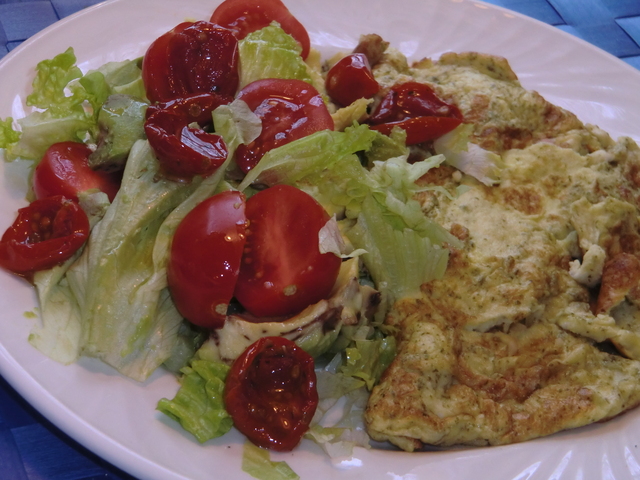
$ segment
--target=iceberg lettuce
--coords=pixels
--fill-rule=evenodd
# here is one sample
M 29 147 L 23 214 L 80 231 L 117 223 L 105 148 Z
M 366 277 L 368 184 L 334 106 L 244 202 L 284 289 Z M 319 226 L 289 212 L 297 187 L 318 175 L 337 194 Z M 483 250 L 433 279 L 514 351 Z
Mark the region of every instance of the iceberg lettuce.
M 27 106 L 34 107 L 34 111 L 18 121 L 20 133 L 19 140 L 12 135 L 9 142 L 3 145 L 7 149 L 6 156 L 8 160 L 21 158 L 39 161 L 48 147 L 54 143 L 65 141 L 80 141 L 91 140 L 97 133 L 97 111 L 106 98 L 113 93 L 127 93 L 145 99 L 138 60 L 110 63 L 93 72 L 84 75 L 76 64 L 76 59 L 73 49 L 69 49 L 51 59 L 41 61 L 36 68 L 36 76 L 33 82 L 33 91 L 26 98 Z M 0 142 L 8 130 L 6 124 L 0 128 Z
M 239 52 L 241 77 L 239 89 L 256 80 L 268 78 L 297 79 L 313 84 L 310 70 L 300 55 L 301 47 L 297 41 L 283 30 L 280 26 L 275 23 L 249 34 L 239 42 Z
M 171 418 L 179 422 L 185 430 L 191 433 L 202 443 L 210 439 L 218 437 L 228 432 L 233 425 L 233 421 L 225 409 L 223 400 L 225 381 L 230 367 L 220 362 L 198 359 L 194 359 L 189 366 L 182 369 L 181 385 L 175 397 L 171 400 L 164 398 L 159 401 L 157 409 Z
M 165 246 L 162 256 L 154 255 L 157 241 L 169 244 L 165 237 L 171 230 L 166 229 L 159 235 L 165 219 L 198 188 L 199 182 L 179 183 L 157 178 L 158 164 L 147 142 L 139 141 L 134 146 L 126 165 L 120 190 L 103 218 L 94 228 L 82 255 L 67 272 L 66 278 L 79 304 L 82 325 L 81 354 L 98 357 L 124 374 L 138 380 L 143 380 L 169 357 L 183 319 L 171 301 L 166 285 L 165 267 L 168 250 Z

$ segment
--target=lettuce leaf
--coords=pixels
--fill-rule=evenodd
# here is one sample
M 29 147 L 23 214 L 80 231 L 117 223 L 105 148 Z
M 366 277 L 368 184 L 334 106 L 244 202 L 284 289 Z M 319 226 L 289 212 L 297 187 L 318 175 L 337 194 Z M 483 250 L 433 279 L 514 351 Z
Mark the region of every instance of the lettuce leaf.
M 62 264 L 47 270 L 36 272 L 33 281 L 38 296 L 41 322 L 32 329 L 29 336 L 29 342 L 40 351 L 54 360 L 64 364 L 70 364 L 79 358 L 82 348 L 82 324 L 79 303 L 72 291 L 65 274 L 82 253 L 82 248 L 71 258 Z M 102 192 L 95 192 L 87 191 L 79 193 L 79 203 L 89 218 L 91 229 L 103 218 L 110 204 L 107 195 Z
M 0 119 L 0 147 L 5 149 L 18 142 L 20 137 L 20 132 L 14 130 L 13 125 L 13 117 L 9 117 L 4 120 Z
M 32 160 L 39 161 L 48 147 L 54 143 L 66 141 L 91 141 L 97 136 L 97 113 L 99 108 L 111 93 L 127 93 L 146 100 L 138 61 L 129 61 L 109 63 L 97 70 L 89 73 L 85 76 L 77 66 L 74 50 L 70 48 L 51 59 L 41 61 L 37 66 L 32 93 L 27 96 L 26 104 L 37 109 L 18 121 L 21 133 L 18 141 L 7 145 L 7 159 L 12 160 L 19 157 Z
M 245 442 L 243 453 L 242 466 L 242 470 L 246 473 L 259 480 L 298 480 L 300 477 L 291 469 L 287 463 L 283 461 L 275 462 L 271 461 L 269 451 L 256 446 L 249 442 Z
M 367 150 L 379 133 L 370 130 L 366 124 L 347 128 L 344 132 L 325 130 L 317 132 L 267 152 L 258 163 L 246 176 L 239 186 L 239 190 L 243 190 L 254 182 L 270 186 L 281 183 L 292 184 L 310 175 L 327 169 L 360 151 Z
M 394 359 L 396 352 L 396 346 L 395 337 L 391 336 L 387 336 L 380 338 L 361 340 L 356 340 L 353 346 L 349 347 L 345 350 L 345 362 L 343 366 L 339 368 L 339 372 L 345 375 L 363 380 L 370 391 L 377 382 L 378 382 L 381 376 Z
M 76 83 L 71 82 L 82 77 L 82 72 L 76 65 L 74 50 L 70 47 L 64 52 L 51 59 L 43 60 L 36 65 L 36 76 L 32 84 L 33 92 L 27 96 L 26 105 L 49 111 L 53 115 L 59 117 L 71 112 L 82 110 L 81 105 L 87 98 L 86 91 Z
M 488 151 L 473 143 L 469 142 L 469 136 L 472 132 L 473 124 L 462 124 L 452 131 L 437 139 L 434 143 L 434 147 L 437 153 L 443 154 L 446 158 L 446 163 L 475 178 L 479 181 L 488 186 L 494 185 L 500 182 L 501 171 L 504 166 L 504 162 L 500 156 L 495 153 Z
M 367 251 L 362 258 L 383 298 L 390 302 L 405 297 L 414 297 L 420 294 L 420 286 L 424 283 L 443 276 L 446 269 L 448 258 L 448 250 L 433 243 L 429 236 L 422 236 L 420 232 L 410 228 L 396 228 L 388 219 L 383 205 L 370 194 L 364 200 L 355 225 L 344 233 L 355 247 Z M 434 223 L 433 228 L 439 232 L 442 228 Z
M 79 81 L 91 97 L 91 103 L 95 109 L 99 108 L 111 94 L 123 94 L 128 95 L 143 101 L 148 102 L 142 78 L 141 63 L 140 59 L 135 60 L 127 60 L 119 62 L 110 62 L 103 65 L 97 69 L 86 73 Z
M 306 64 L 300 55 L 302 49 L 298 42 L 288 34 L 276 23 L 249 34 L 239 42 L 239 53 L 241 69 L 240 88 L 256 80 L 267 78 L 296 79 L 313 84 L 310 72 Z
M 210 439 L 221 436 L 228 432 L 233 426 L 233 421 L 225 409 L 223 401 L 225 381 L 230 367 L 220 362 L 196 359 L 182 370 L 181 385 L 175 397 L 171 400 L 164 398 L 158 402 L 157 409 L 171 418 L 179 422 L 184 429 L 191 433 L 202 443 Z
M 82 354 L 98 357 L 124 374 L 138 380 L 143 380 L 169 357 L 177 340 L 179 329 L 183 319 L 171 301 L 166 284 L 166 259 L 173 226 L 164 226 L 165 219 L 195 191 L 201 183 L 196 179 L 190 183 L 179 183 L 157 178 L 158 164 L 147 141 L 139 141 L 134 146 L 125 167 L 121 188 L 102 220 L 96 225 L 82 255 L 67 273 L 67 278 L 80 307 L 83 329 Z

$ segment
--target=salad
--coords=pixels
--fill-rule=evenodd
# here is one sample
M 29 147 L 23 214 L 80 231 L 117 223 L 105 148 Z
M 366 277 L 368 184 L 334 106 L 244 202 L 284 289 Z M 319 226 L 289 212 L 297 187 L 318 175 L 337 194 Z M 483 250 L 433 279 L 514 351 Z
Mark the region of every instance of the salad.
M 273 10 L 259 29 L 246 33 L 228 33 L 238 19 L 238 2 L 226 1 L 208 21 L 182 23 L 152 44 L 144 59 L 112 63 L 85 74 L 77 68 L 72 49 L 40 64 L 29 104 L 38 110 L 17 123 L 5 118 L 0 135 L 7 159 L 33 159 L 33 200 L 1 240 L 2 266 L 32 281 L 39 295 L 43 325 L 32 333 L 30 342 L 54 359 L 69 364 L 81 355 L 96 356 L 132 379 L 144 380 L 157 368 L 168 368 L 181 377 L 181 388 L 174 400 L 161 400 L 159 407 L 202 441 L 248 423 L 248 435 L 260 429 L 223 403 L 224 395 L 247 396 L 223 384 L 228 375 L 242 386 L 251 369 L 236 367 L 259 352 L 286 349 L 275 356 L 292 358 L 295 373 L 313 357 L 321 369 L 305 368 L 302 382 L 292 387 L 296 395 L 318 384 L 321 402 L 355 392 L 365 396 L 393 356 L 393 337 L 383 330 L 380 321 L 389 302 L 414 293 L 420 284 L 443 274 L 447 259 L 446 243 L 455 244 L 456 238 L 424 217 L 412 194 L 427 187 L 415 182 L 430 169 L 446 161 L 445 156 L 426 156 L 410 164 L 410 144 L 422 144 L 462 126 L 452 105 L 443 117 L 412 110 L 407 118 L 392 98 L 408 94 L 400 89 L 378 99 L 365 52 L 346 55 L 324 71 L 304 37 L 304 30 L 279 1 L 258 2 L 253 6 Z M 313 416 L 323 416 L 312 393 L 300 394 L 300 435 L 309 435 L 330 449 L 365 441 L 343 439 L 346 430 L 324 430 Z M 313 276 L 295 272 L 293 281 L 277 270 L 278 296 L 266 291 L 256 264 L 269 261 L 268 251 L 276 248 L 276 270 L 286 256 L 302 255 Z M 266 98 L 275 103 L 284 91 L 297 101 L 295 112 L 315 109 L 283 127 L 259 109 Z M 199 210 L 229 223 L 213 228 L 230 251 L 208 257 L 203 252 L 225 249 L 197 247 L 197 237 L 209 238 L 213 234 L 196 221 Z M 199 74 L 213 50 L 224 61 L 224 75 Z M 200 294 L 198 273 L 222 268 L 213 289 Z M 290 235 L 291 224 L 280 218 L 283 211 L 295 219 L 311 211 L 311 224 Z M 55 165 L 68 162 L 80 173 L 72 178 L 58 178 Z M 187 61 L 192 68 L 172 68 L 172 61 Z M 215 45 L 197 43 L 202 36 L 217 39 Z M 188 309 L 204 300 L 209 308 Z M 264 257 L 252 255 L 265 244 Z

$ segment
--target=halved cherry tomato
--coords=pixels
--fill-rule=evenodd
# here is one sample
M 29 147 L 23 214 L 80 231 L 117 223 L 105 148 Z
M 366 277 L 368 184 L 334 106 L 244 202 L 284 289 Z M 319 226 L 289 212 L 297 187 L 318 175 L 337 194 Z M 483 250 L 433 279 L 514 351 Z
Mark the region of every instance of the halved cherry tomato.
M 223 327 L 226 316 L 227 307 L 231 299 L 238 276 L 245 239 L 246 220 L 244 195 L 236 191 L 227 191 L 211 197 L 197 205 L 180 223 L 173 237 L 167 272 L 168 283 L 173 300 L 179 312 L 192 323 L 211 329 Z
M 361 98 L 371 98 L 379 91 L 380 87 L 378 83 L 375 79 L 366 56 L 361 53 L 357 53 L 346 56 L 336 63 L 329 71 L 326 78 L 326 87 L 328 95 L 337 103 L 343 106 L 346 106 Z
M 216 8 L 211 17 L 210 21 L 218 25 L 229 28 L 235 32 L 238 39 L 242 39 L 250 33 L 270 25 L 274 21 L 278 22 L 282 29 L 294 38 L 302 47 L 301 56 L 306 59 L 310 49 L 310 41 L 308 33 L 302 24 L 297 20 L 280 0 L 225 0 Z
M 428 85 L 412 81 L 393 86 L 367 121 L 373 128 L 387 135 L 395 125 L 407 131 L 406 145 L 412 145 L 435 139 L 452 130 L 462 123 L 463 117 L 457 106 L 449 104 L 440 99 Z
M 97 189 L 107 194 L 111 202 L 120 188 L 121 173 L 115 172 L 109 173 L 92 169 L 88 163 L 88 158 L 91 153 L 90 149 L 87 145 L 77 142 L 62 142 L 54 144 L 48 148 L 40 162 L 35 169 L 32 181 L 34 192 L 37 198 L 43 198 L 56 195 L 62 195 L 71 199 L 78 200 L 77 193 L 92 189 Z
M 193 23 L 185 21 L 154 41 L 145 54 L 142 65 L 142 77 L 145 85 L 147 96 L 152 102 L 165 102 L 176 98 L 198 93 L 214 93 L 231 96 L 235 95 L 239 81 L 237 40 L 231 31 L 209 22 L 201 21 Z
M 250 83 L 239 92 L 237 98 L 246 102 L 251 110 L 262 120 L 262 131 L 257 139 L 247 145 L 241 144 L 236 151 L 236 162 L 242 171 L 246 173 L 253 168 L 267 151 L 321 130 L 334 128 L 333 120 L 320 95 L 314 87 L 304 81 L 287 79 L 264 79 Z
M 370 128 L 386 135 L 389 135 L 394 127 L 399 127 L 406 131 L 406 145 L 413 145 L 424 142 L 434 140 L 451 131 L 462 123 L 458 118 L 446 117 L 421 116 L 393 122 L 384 123 L 377 125 L 371 125 Z
M 56 195 L 36 200 L 27 206 L 18 210 L 18 215 L 15 221 L 5 232 L 0 240 L 0 266 L 5 269 L 21 276 L 29 277 L 34 272 L 51 268 L 66 261 L 84 244 L 88 237 L 90 228 L 87 216 L 76 202 L 60 195 Z
M 413 81 L 403 83 L 394 85 L 383 99 L 369 119 L 371 124 L 378 124 L 388 122 L 392 122 L 422 116 L 452 117 L 462 119 L 462 115 L 457 106 L 449 104 L 440 99 L 435 93 L 432 88 L 425 84 Z
M 313 358 L 293 342 L 283 337 L 265 337 L 252 344 L 232 365 L 226 381 L 224 398 L 226 407 L 237 429 L 256 445 L 279 451 L 290 451 L 298 444 L 308 428 L 318 404 L 318 398 Z
M 321 254 L 319 248 L 319 232 L 329 219 L 328 213 L 310 195 L 292 186 L 276 185 L 258 193 L 248 199 L 246 209 L 248 224 L 246 244 L 235 291 L 236 298 L 249 312 L 257 317 L 270 317 L 296 314 L 308 306 L 325 298 L 330 294 L 338 275 L 341 259 L 331 253 Z
M 210 93 L 191 95 L 151 106 L 147 110 L 147 117 L 144 128 L 150 144 L 161 166 L 162 174 L 180 179 L 189 179 L 196 175 L 209 176 L 225 161 L 228 151 L 222 138 L 218 135 L 207 133 L 201 128 L 190 127 L 195 122 L 204 127 L 212 122 L 211 112 L 219 106 L 230 102 L 232 98 Z

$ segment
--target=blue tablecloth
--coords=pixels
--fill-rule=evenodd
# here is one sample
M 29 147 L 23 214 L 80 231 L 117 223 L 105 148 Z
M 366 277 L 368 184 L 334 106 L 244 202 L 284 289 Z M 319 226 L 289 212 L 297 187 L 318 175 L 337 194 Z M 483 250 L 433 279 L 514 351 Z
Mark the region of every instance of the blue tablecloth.
M 27 403 L 0 377 L 0 479 L 15 480 L 56 480 L 131 479 L 132 477 L 112 466 L 84 448 L 50 423 Z M 514 10 L 555 26 L 594 44 L 640 69 L 640 0 L 489 0 L 490 3 Z M 31 36 L 54 22 L 79 10 L 98 3 L 98 0 L 0 0 L 0 58 Z

